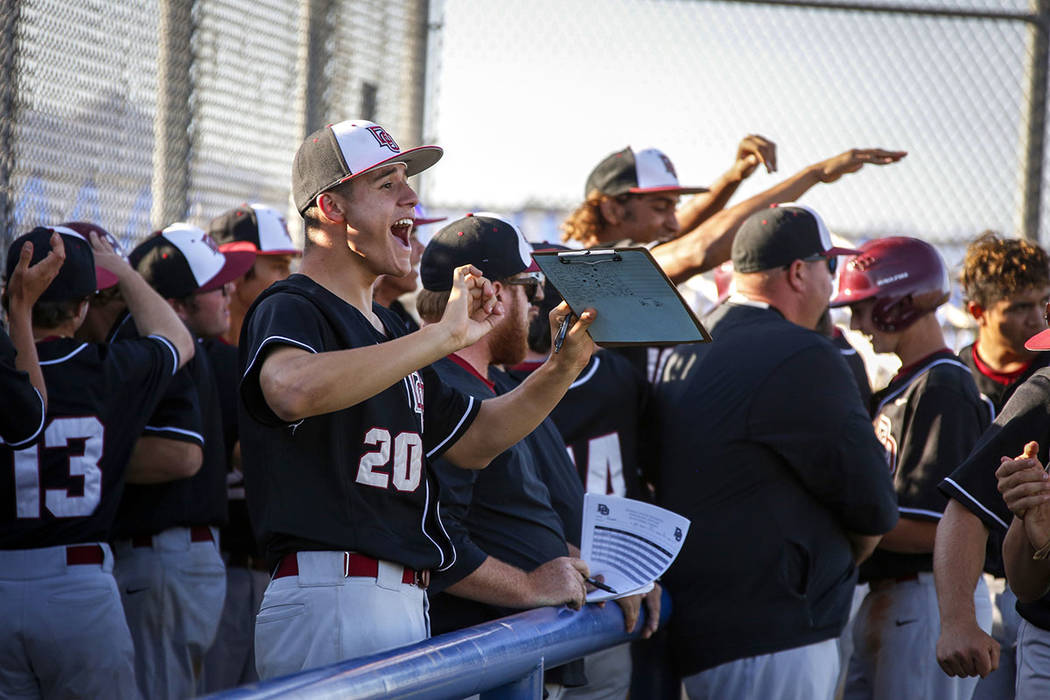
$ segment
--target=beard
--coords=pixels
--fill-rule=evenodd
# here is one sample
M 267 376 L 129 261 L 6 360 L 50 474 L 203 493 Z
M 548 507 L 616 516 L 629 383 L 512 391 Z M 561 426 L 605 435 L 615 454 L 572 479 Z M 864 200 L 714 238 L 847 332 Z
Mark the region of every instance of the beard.
M 490 364 L 512 366 L 521 363 L 526 357 L 528 346 L 527 324 L 520 323 L 516 308 L 514 313 L 509 313 L 502 322 L 490 332 L 489 345 L 491 357 Z

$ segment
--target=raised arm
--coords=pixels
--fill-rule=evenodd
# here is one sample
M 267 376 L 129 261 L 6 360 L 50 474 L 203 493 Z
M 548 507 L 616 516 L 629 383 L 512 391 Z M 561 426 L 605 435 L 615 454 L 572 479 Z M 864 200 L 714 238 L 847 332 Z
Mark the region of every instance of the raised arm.
M 742 182 L 750 176 L 760 164 L 765 166 L 768 173 L 776 172 L 776 145 L 762 136 L 755 134 L 749 134 L 739 143 L 733 165 L 723 174 L 711 184 L 708 192 L 696 194 L 678 208 L 676 214 L 680 231 L 686 232 L 690 231 L 719 211 L 723 209 Z
M 907 155 L 904 151 L 876 149 L 853 149 L 806 167 L 779 184 L 728 209 L 719 212 L 686 234 L 655 247 L 651 252 L 670 279 L 678 284 L 694 276 L 711 269 L 729 259 L 734 236 L 740 225 L 753 213 L 771 205 L 795 201 L 816 184 L 834 182 L 844 175 L 858 171 L 866 164 L 883 165 L 897 162 Z
M 93 232 L 89 234 L 96 264 L 117 276 L 121 293 L 138 330 L 142 336 L 157 335 L 167 339 L 177 350 L 181 368 L 194 356 L 195 348 L 193 337 L 171 307 L 141 276 L 124 258 L 114 252 L 108 243 Z
M 496 301 L 491 284 L 472 265 L 455 269 L 453 289 L 441 321 L 399 338 L 379 344 L 329 352 L 312 353 L 300 348 L 284 345 L 278 346 L 263 358 L 259 376 L 259 384 L 267 404 L 277 417 L 288 422 L 343 409 L 357 404 L 379 393 L 415 371 L 477 341 L 497 322 L 503 313 L 502 304 Z

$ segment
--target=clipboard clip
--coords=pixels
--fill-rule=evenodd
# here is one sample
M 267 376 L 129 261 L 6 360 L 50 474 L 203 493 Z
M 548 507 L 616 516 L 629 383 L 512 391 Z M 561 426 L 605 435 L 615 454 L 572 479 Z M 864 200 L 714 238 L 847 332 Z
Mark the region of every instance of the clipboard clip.
M 599 250 L 589 249 L 581 251 L 562 252 L 558 254 L 558 260 L 563 264 L 570 264 L 574 263 L 578 264 L 595 265 L 606 262 L 618 262 L 622 261 L 622 256 L 616 250 Z

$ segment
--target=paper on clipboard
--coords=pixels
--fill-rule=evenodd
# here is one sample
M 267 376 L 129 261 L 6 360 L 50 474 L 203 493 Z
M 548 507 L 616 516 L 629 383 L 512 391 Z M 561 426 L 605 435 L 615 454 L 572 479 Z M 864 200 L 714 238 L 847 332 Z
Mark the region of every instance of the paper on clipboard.
M 576 251 L 538 251 L 532 256 L 549 281 L 577 315 L 589 306 L 596 309 L 597 317 L 588 330 L 594 341 L 602 346 L 647 345 L 670 345 L 695 342 L 708 342 L 712 339 L 646 248 L 617 248 Z
M 581 553 L 581 558 L 588 563 L 591 577 L 601 575 L 605 584 L 614 589 L 616 593 L 599 590 L 592 591 L 587 597 L 587 602 L 597 602 L 645 592 L 651 589 L 655 580 L 665 573 L 680 551 L 688 532 L 690 521 L 674 512 L 640 501 L 615 496 L 585 493 Z

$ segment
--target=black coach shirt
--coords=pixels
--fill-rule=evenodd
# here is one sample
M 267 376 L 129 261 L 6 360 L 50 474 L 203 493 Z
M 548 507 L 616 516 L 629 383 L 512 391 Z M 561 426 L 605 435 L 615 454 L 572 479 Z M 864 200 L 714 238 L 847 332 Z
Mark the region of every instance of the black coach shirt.
M 1050 368 L 1041 368 L 1016 389 L 990 427 L 982 434 L 967 459 L 940 484 L 940 489 L 948 496 L 957 500 L 981 520 L 990 532 L 989 540 L 1001 543 L 1013 517 L 999 492 L 995 472 L 1003 455 L 1013 457 L 1022 453 L 1025 443 L 1034 440 L 1039 443 L 1038 459 L 1046 465 L 1050 454 Z M 1050 630 L 1050 596 L 1037 601 L 1017 604 L 1017 610 L 1025 619 L 1045 630 Z
M 41 341 L 37 347 L 49 398 L 44 435 L 29 447 L 16 451 L 0 445 L 0 494 L 5 494 L 0 508 L 0 549 L 22 549 L 108 540 L 124 485 L 125 470 L 132 450 L 150 414 L 179 364 L 176 349 L 160 335 L 105 345 L 85 343 L 68 338 Z
M 882 452 L 845 361 L 827 338 L 787 321 L 775 310 L 753 302 L 728 302 L 711 315 L 713 344 L 678 346 L 670 357 L 654 390 L 662 475 L 661 505 L 692 519 L 682 551 L 663 579 L 674 600 L 669 642 L 683 675 L 691 675 L 725 662 L 811 644 L 838 636 L 847 620 L 857 578 L 847 532 L 874 536 L 889 531 L 897 521 L 897 506 Z
M 979 394 L 968 369 L 949 351 L 945 349 L 901 370 L 888 386 L 873 396 L 875 433 L 885 450 L 886 462 L 896 490 L 901 517 L 936 523 L 942 516 L 947 500 L 937 487 L 941 480 L 965 459 L 977 439 L 991 421 L 990 408 Z M 860 578 L 862 582 L 932 571 L 932 553 L 910 554 L 889 551 L 879 547 L 861 567 Z
M 240 435 L 248 505 L 252 523 L 269 560 L 301 550 L 350 550 L 418 569 L 449 567 L 456 556 L 438 515 L 437 488 L 427 464 L 462 436 L 477 415 L 480 403 L 444 385 L 429 366 L 417 371 L 372 397 L 348 408 L 286 424 L 266 404 L 258 379 L 265 353 L 278 346 L 292 346 L 314 353 L 376 345 L 405 334 L 404 324 L 392 313 L 378 305 L 372 307 L 387 332 L 378 332 L 361 312 L 303 274 L 296 274 L 267 288 L 248 311 L 239 344 L 242 378 L 240 386 Z
M 0 412 L 0 446 L 7 445 L 16 449 L 27 445 L 37 438 L 43 427 L 44 409 L 42 397 L 30 382 L 28 374 L 17 369 L 15 363 L 17 352 L 7 333 L 0 329 Z

